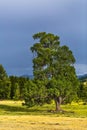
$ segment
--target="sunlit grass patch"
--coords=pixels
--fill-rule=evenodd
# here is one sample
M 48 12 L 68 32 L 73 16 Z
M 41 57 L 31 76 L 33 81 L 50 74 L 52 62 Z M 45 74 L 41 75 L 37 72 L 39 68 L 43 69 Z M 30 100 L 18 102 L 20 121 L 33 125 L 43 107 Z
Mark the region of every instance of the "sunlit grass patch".
M 65 112 L 59 112 L 55 113 L 57 112 L 51 112 L 55 110 L 55 105 L 54 103 L 47 105 L 49 104 L 46 104 L 42 106 L 36 106 L 29 108 L 25 106 L 22 106 L 22 101 L 13 101 L 7 100 L 9 101 L 0 101 L 0 115 L 42 115 L 49 116 L 47 115 L 51 116 L 60 117 L 58 116 L 67 117 L 82 117 L 86 118 L 87 116 L 87 105 L 84 105 L 76 103 L 69 104 L 65 105 L 61 105 L 61 106 L 64 111 Z

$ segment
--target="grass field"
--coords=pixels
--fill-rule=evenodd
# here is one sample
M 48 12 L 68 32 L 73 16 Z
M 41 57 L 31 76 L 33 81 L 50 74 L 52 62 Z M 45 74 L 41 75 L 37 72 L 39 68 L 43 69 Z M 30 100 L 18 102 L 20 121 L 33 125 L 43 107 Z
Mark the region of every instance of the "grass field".
M 87 130 L 87 119 L 85 118 L 78 118 L 62 117 L 58 117 L 42 116 L 44 115 L 40 116 L 28 116 L 30 115 L 26 116 L 24 115 L 22 116 L 0 116 L 0 130 Z
M 42 107 L 37 106 L 30 108 L 28 108 L 24 106 L 22 106 L 20 101 L 0 101 L 0 130 L 35 130 L 33 129 L 38 130 L 87 130 L 87 105 L 78 104 L 64 105 L 63 104 L 62 108 L 67 111 L 64 113 L 54 113 L 47 111 L 55 108 L 54 104 L 49 105 L 45 105 Z

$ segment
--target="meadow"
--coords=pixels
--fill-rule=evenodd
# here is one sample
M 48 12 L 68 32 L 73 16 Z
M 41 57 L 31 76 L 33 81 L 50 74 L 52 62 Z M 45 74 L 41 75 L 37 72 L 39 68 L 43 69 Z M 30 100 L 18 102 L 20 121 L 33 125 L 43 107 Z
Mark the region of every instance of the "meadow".
M 87 105 L 83 105 L 82 103 L 76 104 L 78 103 L 74 103 L 60 106 L 66 111 L 64 113 L 60 113 L 50 112 L 50 110 L 54 110 L 55 108 L 55 104 L 53 103 L 50 105 L 45 104 L 44 106 L 35 106 L 31 108 L 26 107 L 21 105 L 22 102 L 20 101 L 0 101 L 0 130 L 34 130 L 87 130 Z

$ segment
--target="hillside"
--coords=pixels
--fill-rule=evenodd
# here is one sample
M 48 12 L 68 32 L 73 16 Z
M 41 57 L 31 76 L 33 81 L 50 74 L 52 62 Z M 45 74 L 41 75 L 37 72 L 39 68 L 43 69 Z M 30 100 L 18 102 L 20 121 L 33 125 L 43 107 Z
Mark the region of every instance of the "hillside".
M 20 76 L 22 77 L 32 79 L 35 77 L 33 75 L 29 75 L 25 74 L 25 75 Z
M 83 74 L 85 75 L 79 75 L 78 77 L 80 81 L 87 81 L 87 74 Z

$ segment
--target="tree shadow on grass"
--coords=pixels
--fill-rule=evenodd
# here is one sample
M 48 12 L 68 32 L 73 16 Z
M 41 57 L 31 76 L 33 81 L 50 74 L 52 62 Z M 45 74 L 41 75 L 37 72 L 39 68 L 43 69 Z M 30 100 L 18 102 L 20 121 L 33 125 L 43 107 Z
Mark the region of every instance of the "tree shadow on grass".
M 29 108 L 25 106 L 20 105 L 22 106 L 13 106 L 2 104 L 0 104 L 0 115 L 49 115 L 62 116 L 66 116 L 70 117 L 75 115 L 75 113 L 71 111 L 65 111 L 61 113 L 62 112 L 51 112 L 49 111 L 49 107 L 45 106 L 47 107 L 43 106 L 37 106 Z
M 33 108 L 35 107 L 29 108 L 28 108 L 24 106 L 13 106 L 0 104 L 0 111 L 1 111 L 0 115 L 3 114 L 3 115 L 7 114 L 12 115 L 45 115 L 48 114 L 46 115 L 50 114 L 46 111 L 48 110 L 43 109 L 45 110 L 41 109 L 38 109 L 38 107 L 36 108 L 37 107 Z

